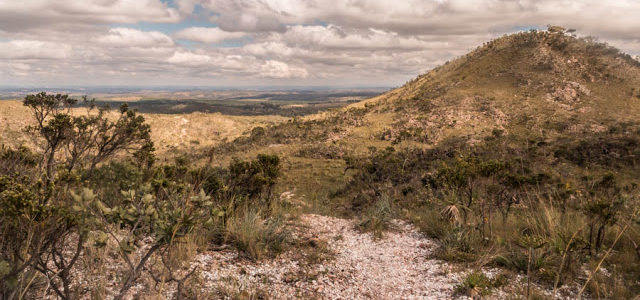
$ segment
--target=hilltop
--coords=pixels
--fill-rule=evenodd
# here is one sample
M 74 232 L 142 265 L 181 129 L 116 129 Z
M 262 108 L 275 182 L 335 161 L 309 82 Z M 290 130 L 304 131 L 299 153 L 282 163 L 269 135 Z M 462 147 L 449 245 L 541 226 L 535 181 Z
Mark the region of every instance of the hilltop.
M 281 150 L 288 153 L 298 151 L 297 147 L 322 142 L 349 152 L 364 154 L 370 146 L 381 148 L 388 146 L 409 147 L 433 147 L 444 141 L 464 140 L 471 145 L 496 134 L 509 135 L 516 140 L 538 139 L 546 142 L 572 136 L 601 134 L 609 132 L 635 132 L 640 118 L 640 62 L 612 47 L 591 38 L 578 38 L 561 32 L 533 31 L 513 34 L 485 43 L 469 53 L 417 77 L 403 86 L 373 98 L 332 111 L 309 116 L 269 129 L 264 137 L 241 140 L 234 144 L 251 144 L 250 148 L 288 145 Z M 304 135 L 294 128 L 296 122 L 304 125 Z
M 343 157 L 368 157 L 372 148 L 421 149 L 460 149 L 476 145 L 482 146 L 498 138 L 502 143 L 496 153 L 537 145 L 548 151 L 580 163 L 590 159 L 603 160 L 599 156 L 613 155 L 635 166 L 635 139 L 640 127 L 640 62 L 612 47 L 593 38 L 580 38 L 557 31 L 530 31 L 504 36 L 485 43 L 469 53 L 417 77 L 403 86 L 373 98 L 339 109 L 290 120 L 277 125 L 257 128 L 249 135 L 215 147 L 206 155 L 213 161 L 225 161 L 229 154 L 249 157 L 263 151 L 282 155 L 291 159 L 291 172 L 303 173 L 299 168 L 310 160 L 325 159 L 323 166 L 332 169 L 326 179 L 330 182 L 345 179 L 335 171 L 344 166 Z M 618 170 L 631 176 L 633 171 Z M 572 173 L 583 167 L 575 168 L 569 165 Z
M 640 63 L 614 48 L 587 38 L 580 39 L 560 32 L 535 31 L 519 33 L 499 38 L 484 44 L 468 54 L 418 77 L 402 87 L 352 107 L 365 107 L 372 121 L 393 120 L 381 134 L 384 139 L 397 142 L 401 140 L 413 140 L 433 145 L 449 137 L 467 137 L 473 141 L 492 134 L 493 130 L 522 134 L 541 134 L 547 137 L 604 132 L 622 123 L 635 122 L 640 116 Z

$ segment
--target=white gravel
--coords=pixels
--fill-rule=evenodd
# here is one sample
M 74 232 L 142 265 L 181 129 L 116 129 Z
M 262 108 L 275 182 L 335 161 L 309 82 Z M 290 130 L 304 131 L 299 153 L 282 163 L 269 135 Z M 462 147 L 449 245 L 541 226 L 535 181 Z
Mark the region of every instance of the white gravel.
M 301 298 L 350 299 L 436 299 L 451 298 L 455 284 L 459 281 L 459 276 L 450 272 L 450 267 L 443 262 L 428 258 L 435 247 L 434 242 L 421 235 L 413 226 L 401 221 L 394 221 L 396 230 L 386 233 L 384 238 L 375 241 L 370 234 L 355 231 L 354 221 L 317 215 L 305 215 L 300 218 L 307 228 L 301 231 L 300 235 L 327 242 L 327 247 L 333 254 L 329 259 L 319 264 L 309 265 L 294 257 L 299 257 L 300 253 L 285 253 L 274 259 L 261 260 L 255 263 L 239 258 L 235 251 L 209 252 L 200 254 L 196 260 L 200 267 L 200 274 L 206 288 L 212 290 L 225 290 L 229 293 L 245 291 L 254 292 L 262 291 L 272 298 L 283 299 Z
M 393 230 L 386 232 L 382 239 L 374 239 L 371 234 L 358 232 L 355 221 L 311 214 L 302 215 L 293 234 L 303 244 L 272 259 L 263 259 L 256 262 L 241 257 L 238 252 L 230 247 L 220 251 L 209 251 L 196 255 L 192 266 L 196 266 L 198 298 L 209 299 L 225 298 L 230 299 L 446 299 L 454 298 L 454 287 L 467 272 L 438 260 L 430 258 L 437 246 L 435 242 L 425 237 L 410 224 L 399 220 L 393 220 Z M 89 299 L 93 297 L 90 292 L 98 286 L 103 286 L 106 299 L 113 299 L 119 285 L 117 274 L 123 274 L 124 268 L 106 255 L 108 261 L 94 268 L 73 271 L 82 287 L 80 299 Z M 154 285 L 149 276 L 144 273 L 124 299 L 143 299 L 174 298 L 175 285 L 168 284 L 161 292 L 162 297 L 153 291 Z M 520 273 L 506 286 L 495 290 L 487 299 L 505 299 L 521 293 L 527 278 Z M 577 286 L 559 288 L 559 299 L 575 299 Z M 43 286 L 35 298 L 56 299 L 56 295 L 49 289 Z M 553 291 L 534 285 L 539 292 L 550 298 Z M 482 269 L 490 278 L 499 273 L 500 269 Z M 465 296 L 456 296 L 462 299 L 470 299 Z

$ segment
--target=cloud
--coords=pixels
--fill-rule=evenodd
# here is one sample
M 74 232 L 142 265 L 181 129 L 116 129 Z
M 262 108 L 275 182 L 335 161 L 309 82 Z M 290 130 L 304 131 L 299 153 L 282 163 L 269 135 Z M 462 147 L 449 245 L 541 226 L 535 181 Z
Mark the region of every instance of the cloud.
M 171 64 L 180 67 L 186 67 L 188 72 L 190 67 L 194 74 L 208 74 L 214 72 L 229 72 L 233 75 L 242 74 L 246 76 L 256 76 L 260 75 L 258 68 L 260 62 L 253 57 L 227 53 L 218 52 L 204 53 L 195 53 L 195 52 L 179 50 L 166 60 Z
M 70 0 L 1 0 L 0 5 L 0 30 L 20 31 L 36 27 L 45 27 L 62 24 L 99 24 L 149 22 L 164 23 L 171 23 L 180 21 L 181 17 L 177 10 L 169 7 L 160 0 L 111 0 L 107 1 L 101 0 L 86 0 L 82 1 Z
M 282 41 L 278 37 L 270 41 L 257 42 L 249 44 L 243 46 L 242 50 L 249 54 L 256 56 L 264 57 L 271 56 L 286 57 L 290 57 L 294 55 L 300 55 L 304 53 L 309 53 L 306 50 L 298 48 L 294 48 L 288 45 Z
M 113 28 L 109 30 L 108 34 L 95 38 L 95 41 L 104 45 L 116 47 L 156 47 L 169 46 L 173 45 L 173 40 L 165 34 L 157 31 L 146 32 L 134 29 L 119 27 L 121 28 Z
M 212 0 L 201 2 L 201 6 L 211 11 L 214 15 L 209 19 L 218 25 L 221 29 L 228 31 L 259 32 L 284 31 L 285 27 L 282 22 L 282 16 L 279 11 L 275 11 L 272 4 L 265 1 L 249 1 Z M 295 1 L 286 1 L 291 5 L 295 5 Z M 286 13 L 286 11 L 281 12 Z
M 0 66 L 3 82 L 50 84 L 147 84 L 227 84 L 231 85 L 278 84 L 330 85 L 335 84 L 397 85 L 439 64 L 467 52 L 483 42 L 510 32 L 553 24 L 577 29 L 580 35 L 593 35 L 634 55 L 640 54 L 640 41 L 637 34 L 640 30 L 640 2 L 633 0 L 605 1 L 583 0 L 337 0 L 329 2 L 317 0 L 77 0 L 0 0 Z
M 8 68 L 14 75 L 19 76 L 28 76 L 31 69 L 31 67 L 29 64 L 21 63 L 9 63 L 7 66 Z
M 229 31 L 283 32 L 287 24 L 311 24 L 319 21 L 349 28 L 365 29 L 372 28 L 409 35 L 465 35 L 487 32 L 503 32 L 511 30 L 514 26 L 541 25 L 556 23 L 584 29 L 590 32 L 632 35 L 640 29 L 637 14 L 640 10 L 640 2 L 633 0 L 605 1 L 583 0 L 443 0 L 406 0 L 402 1 L 386 0 L 334 0 L 329 3 L 317 0 L 204 0 L 196 2 L 213 13 L 212 21 L 218 23 L 222 29 Z M 186 2 L 192 10 L 196 0 L 183 0 L 177 3 Z
M 289 66 L 288 64 L 280 61 L 268 60 L 262 66 L 260 75 L 264 77 L 271 78 L 283 79 L 296 78 L 305 78 L 309 75 L 306 69 L 302 68 Z
M 239 32 L 228 32 L 216 27 L 190 27 L 174 34 L 174 37 L 187 40 L 194 41 L 202 43 L 218 43 L 223 41 L 230 40 L 239 39 L 245 37 L 245 33 Z
M 305 26 L 298 25 L 290 27 L 283 35 L 283 39 L 291 44 L 310 46 L 315 46 L 332 49 L 367 49 L 412 50 L 430 48 L 441 46 L 446 46 L 447 42 L 432 42 L 424 41 L 419 38 L 414 36 L 404 37 L 392 32 L 370 28 L 363 30 L 348 32 L 342 28 L 334 25 L 324 26 Z
M 211 56 L 189 52 L 181 51 L 177 51 L 167 60 L 169 63 L 179 65 L 196 67 L 209 65 L 212 60 Z
M 72 51 L 72 47 L 68 45 L 64 44 L 43 41 L 31 40 L 13 40 L 6 42 L 0 42 L 0 59 L 64 59 L 70 56 Z

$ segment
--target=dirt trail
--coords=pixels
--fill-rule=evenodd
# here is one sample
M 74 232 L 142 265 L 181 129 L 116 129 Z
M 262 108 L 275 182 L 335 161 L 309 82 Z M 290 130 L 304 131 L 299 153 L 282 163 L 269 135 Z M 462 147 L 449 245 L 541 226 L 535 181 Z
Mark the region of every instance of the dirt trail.
M 202 253 L 197 259 L 201 272 L 201 276 L 209 290 L 225 290 L 228 296 L 246 290 L 267 294 L 271 298 L 281 299 L 304 298 L 335 299 L 436 299 L 451 298 L 455 284 L 459 282 L 456 274 L 449 273 L 449 266 L 437 260 L 429 259 L 429 255 L 435 248 L 434 242 L 422 236 L 413 226 L 401 221 L 394 221 L 396 230 L 386 233 L 383 239 L 375 240 L 369 235 L 354 230 L 354 221 L 317 215 L 303 215 L 300 220 L 307 226 L 302 235 L 323 245 L 331 252 L 330 258 L 319 264 L 304 264 L 299 258 L 300 253 L 286 253 L 275 259 L 251 263 L 238 258 L 235 251 Z

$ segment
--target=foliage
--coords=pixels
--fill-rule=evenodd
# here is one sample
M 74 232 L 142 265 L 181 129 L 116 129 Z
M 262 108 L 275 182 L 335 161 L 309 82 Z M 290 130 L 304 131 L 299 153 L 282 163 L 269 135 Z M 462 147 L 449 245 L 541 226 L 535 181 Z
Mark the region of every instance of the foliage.
M 43 159 L 42 166 L 46 171 L 46 182 L 52 182 L 56 174 L 56 168 L 61 167 L 68 171 L 87 168 L 93 170 L 100 163 L 122 151 L 130 151 L 137 152 L 135 156 L 141 164 L 148 165 L 152 162 L 153 145 L 150 139 L 150 127 L 144 123 L 144 118 L 128 108 L 125 103 L 120 107 L 118 118 L 113 122 L 106 117 L 107 108 L 95 108 L 94 101 L 84 97 L 82 102 L 90 107 L 85 115 L 75 116 L 71 114 L 71 109 L 79 102 L 65 95 L 58 94 L 54 95 L 43 93 L 28 95 L 22 103 L 31 110 L 37 125 L 29 126 L 26 130 L 43 141 L 42 146 Z
M 424 150 L 408 148 L 401 151 L 390 149 L 370 151 L 370 156 L 345 158 L 348 168 L 354 170 L 350 181 L 335 196 L 350 199 L 345 210 L 362 215 L 367 221 L 385 195 L 390 195 L 390 205 L 407 212 L 406 216 L 427 233 L 439 241 L 440 247 L 435 255 L 446 260 L 467 263 L 486 263 L 526 274 L 529 281 L 549 286 L 580 281 L 581 268 L 604 254 L 604 248 L 611 243 L 620 227 L 628 223 L 638 202 L 636 185 L 605 168 L 624 165 L 630 170 L 635 170 L 635 165 L 627 162 L 628 156 L 607 152 L 598 153 L 598 157 L 611 163 L 601 164 L 605 169 L 584 170 L 580 161 L 567 160 L 565 155 L 551 150 L 580 143 L 580 139 L 543 143 L 535 142 L 536 148 L 516 148 L 511 135 L 493 134 L 491 138 L 470 147 L 463 141 L 459 144 L 446 144 Z M 640 266 L 640 257 L 637 253 L 637 236 L 627 232 L 628 242 L 615 244 L 616 252 L 607 259 L 612 262 L 624 258 L 626 266 Z M 628 290 L 640 290 L 639 286 L 629 281 L 638 272 L 628 271 L 617 275 L 627 282 Z M 597 137 L 604 141 L 616 141 L 617 132 Z
M 479 271 L 472 271 L 463 278 L 459 285 L 456 286 L 456 291 L 461 294 L 478 295 L 485 295 L 489 293 L 489 289 L 491 285 L 491 280 L 483 273 Z
M 350 108 L 339 113 L 330 113 L 326 118 L 320 119 L 305 120 L 295 117 L 285 122 L 265 128 L 261 127 L 253 129 L 249 136 L 243 136 L 231 141 L 215 146 L 209 154 L 212 159 L 214 155 L 227 154 L 232 154 L 235 152 L 244 152 L 252 148 L 274 144 L 292 144 L 298 142 L 324 142 L 333 134 L 344 133 L 347 127 L 361 125 L 365 114 L 367 110 L 358 108 Z
M 260 198 L 269 198 L 271 195 L 271 191 L 280 173 L 279 157 L 274 155 L 259 154 L 256 160 L 250 161 L 242 161 L 235 158 L 229 166 L 229 183 L 228 190 L 231 195 L 243 197 L 247 197 L 251 199 Z
M 254 161 L 234 160 L 227 168 L 193 167 L 186 158 L 178 157 L 173 164 L 155 165 L 149 127 L 137 113 L 122 106 L 115 120 L 108 117 L 106 108 L 95 109 L 91 100 L 83 99 L 88 108 L 86 116 L 72 113 L 71 108 L 78 102 L 65 95 L 41 94 L 26 96 L 24 104 L 31 108 L 37 124 L 27 129 L 44 145 L 35 153 L 24 147 L 16 149 L 0 147 L 0 283 L 2 299 L 19 299 L 31 294 L 42 281 L 62 299 L 77 298 L 82 293 L 77 270 L 87 268 L 85 258 L 106 248 L 116 254 L 110 258 L 115 261 L 123 276 L 114 298 L 121 300 L 144 273 L 155 279 L 176 284 L 178 288 L 178 298 L 182 297 L 185 283 L 195 270 L 186 273 L 178 272 L 172 258 L 177 245 L 196 235 L 203 235 L 215 243 L 231 242 L 251 257 L 258 258 L 266 254 L 282 251 L 289 239 L 281 220 L 271 216 L 271 191 L 280 175 L 279 156 L 259 154 Z
M 282 220 L 277 218 L 265 219 L 260 212 L 254 209 L 247 208 L 240 217 L 228 223 L 228 238 L 238 249 L 248 257 L 252 259 L 259 259 L 267 255 L 275 253 L 279 253 L 283 251 L 290 238 L 287 231 L 282 230 Z

